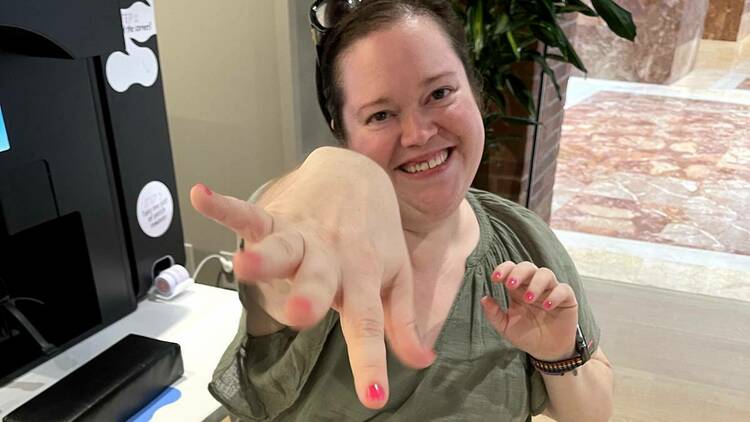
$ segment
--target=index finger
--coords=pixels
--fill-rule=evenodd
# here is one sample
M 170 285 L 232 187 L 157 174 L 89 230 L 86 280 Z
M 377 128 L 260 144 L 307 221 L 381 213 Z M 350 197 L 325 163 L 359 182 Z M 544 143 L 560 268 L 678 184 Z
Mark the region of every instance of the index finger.
M 212 191 L 206 186 L 202 184 L 197 184 L 190 190 L 190 199 L 194 208 L 203 215 L 218 222 L 238 234 L 242 237 L 252 241 L 260 240 L 272 232 L 274 227 L 273 217 L 262 209 L 248 202 L 233 197 L 220 194 Z
M 343 301 L 340 316 L 341 325 L 346 343 L 356 391 L 361 403 L 371 409 L 380 409 L 386 404 L 388 396 L 388 381 L 384 332 L 384 313 L 379 291 L 380 281 L 376 279 L 369 279 L 355 285 L 345 286 L 343 292 Z

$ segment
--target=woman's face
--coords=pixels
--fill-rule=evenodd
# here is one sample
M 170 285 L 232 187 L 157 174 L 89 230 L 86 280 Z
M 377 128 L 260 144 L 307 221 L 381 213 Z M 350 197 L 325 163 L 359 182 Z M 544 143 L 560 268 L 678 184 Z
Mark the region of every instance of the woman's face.
M 440 219 L 448 216 L 458 207 L 471 183 L 478 167 L 483 149 L 484 133 L 482 119 L 462 63 L 452 48 L 448 38 L 431 17 L 415 16 L 406 18 L 387 29 L 374 32 L 352 44 L 340 57 L 339 76 L 344 96 L 342 112 L 348 147 L 373 159 L 388 172 L 395 187 L 405 225 L 417 219 Z

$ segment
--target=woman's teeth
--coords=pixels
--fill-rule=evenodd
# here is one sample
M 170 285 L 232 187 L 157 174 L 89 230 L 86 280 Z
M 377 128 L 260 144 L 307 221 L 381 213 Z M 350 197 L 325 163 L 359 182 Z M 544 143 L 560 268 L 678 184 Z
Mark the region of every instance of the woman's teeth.
M 439 166 L 445 162 L 448 156 L 448 150 L 443 150 L 434 157 L 429 160 L 418 163 L 412 164 L 407 165 L 402 167 L 403 170 L 411 174 L 412 174 L 428 170 Z

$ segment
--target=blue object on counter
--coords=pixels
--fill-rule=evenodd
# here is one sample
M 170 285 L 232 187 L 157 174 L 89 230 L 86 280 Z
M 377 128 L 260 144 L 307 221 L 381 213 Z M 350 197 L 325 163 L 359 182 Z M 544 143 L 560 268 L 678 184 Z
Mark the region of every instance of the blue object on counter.
M 161 408 L 178 400 L 181 396 L 181 392 L 175 388 L 171 387 L 167 387 L 166 389 L 140 411 L 128 419 L 127 422 L 146 422 L 150 421 L 156 412 Z

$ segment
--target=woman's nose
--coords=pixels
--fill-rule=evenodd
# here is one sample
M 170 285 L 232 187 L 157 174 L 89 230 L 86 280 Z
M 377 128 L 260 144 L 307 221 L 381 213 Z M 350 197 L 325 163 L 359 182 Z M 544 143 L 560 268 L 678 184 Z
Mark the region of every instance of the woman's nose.
M 437 133 L 437 126 L 431 117 L 427 113 L 416 111 L 418 112 L 404 113 L 401 123 L 402 128 L 401 139 L 402 146 L 407 147 L 424 145 L 431 138 Z

